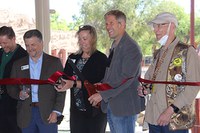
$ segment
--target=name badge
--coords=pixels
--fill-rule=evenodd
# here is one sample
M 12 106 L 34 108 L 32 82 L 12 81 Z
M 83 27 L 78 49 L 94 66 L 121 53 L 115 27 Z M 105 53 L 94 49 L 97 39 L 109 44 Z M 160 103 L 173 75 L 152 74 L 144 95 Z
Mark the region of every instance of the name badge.
M 175 81 L 181 81 L 182 79 L 182 75 L 180 74 L 176 74 L 174 77 Z
M 25 66 L 21 66 L 21 70 L 25 70 L 29 69 L 29 65 L 23 65 Z

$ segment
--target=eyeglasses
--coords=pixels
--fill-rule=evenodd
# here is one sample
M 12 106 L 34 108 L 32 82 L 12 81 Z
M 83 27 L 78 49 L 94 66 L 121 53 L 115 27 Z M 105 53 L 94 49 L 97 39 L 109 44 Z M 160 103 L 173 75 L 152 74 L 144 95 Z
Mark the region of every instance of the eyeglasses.
M 168 25 L 169 23 L 156 24 L 154 22 L 153 27 L 154 29 L 158 29 L 159 27 L 159 29 L 164 27 Z

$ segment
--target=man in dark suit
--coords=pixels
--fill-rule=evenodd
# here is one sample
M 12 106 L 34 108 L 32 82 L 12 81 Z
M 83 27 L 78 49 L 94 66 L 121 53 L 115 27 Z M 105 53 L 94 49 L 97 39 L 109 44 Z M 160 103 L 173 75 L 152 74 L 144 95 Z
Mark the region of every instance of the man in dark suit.
M 2 47 L 0 50 L 0 79 L 7 78 L 9 78 L 10 77 L 11 69 L 13 65 L 14 61 L 15 61 L 23 57 L 28 55 L 26 51 L 20 45 L 16 43 L 16 38 L 14 30 L 13 31 L 12 27 L 2 26 L 0 29 L 0 46 Z M 17 100 L 16 100 L 12 98 L 7 94 L 6 85 L 0 85 L 0 133 L 19 133 L 21 132 L 19 126 L 18 128 L 17 123 L 16 116 L 17 116 L 16 112 Z
M 33 84 L 29 85 L 20 85 L 10 86 L 8 91 L 10 95 L 14 98 L 18 100 L 17 111 L 17 120 L 18 124 L 22 130 L 23 133 L 57 133 L 57 116 L 61 115 L 64 107 L 65 96 L 65 92 L 58 92 L 55 90 L 53 85 L 48 84 L 42 85 L 38 85 Z M 21 78 L 42 79 L 40 80 L 48 79 L 52 74 L 58 70 L 63 72 L 63 68 L 60 59 L 49 55 L 43 52 L 43 41 L 41 32 L 35 29 L 34 30 L 30 30 L 25 33 L 23 38 L 25 43 L 26 48 L 29 55 L 19 60 L 14 63 L 11 75 L 12 78 Z M 29 89 L 30 87 L 30 92 L 25 91 Z
M 102 111 L 107 113 L 107 116 L 110 127 L 111 133 L 134 133 L 134 129 L 135 121 L 137 117 L 137 114 L 144 110 L 144 98 L 139 97 L 137 94 L 137 87 L 139 84 L 138 77 L 140 76 L 141 68 L 142 54 L 140 49 L 137 43 L 129 36 L 125 30 L 126 28 L 126 17 L 124 13 L 118 10 L 111 10 L 104 15 L 106 25 L 106 29 L 108 32 L 109 36 L 113 41 L 111 48 L 113 52 L 113 55 L 105 74 L 103 82 L 107 83 L 114 88 L 106 91 L 101 91 L 93 95 L 89 99 L 90 103 L 94 106 L 101 101 L 101 107 Z M 123 82 L 128 79 L 129 81 Z

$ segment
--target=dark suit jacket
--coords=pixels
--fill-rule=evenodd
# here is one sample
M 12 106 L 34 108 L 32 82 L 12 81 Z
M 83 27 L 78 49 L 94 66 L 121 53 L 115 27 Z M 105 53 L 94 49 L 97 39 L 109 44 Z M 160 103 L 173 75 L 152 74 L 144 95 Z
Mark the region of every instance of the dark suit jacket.
M 6 116 L 4 115 L 16 115 L 16 109 L 17 101 L 9 96 L 6 91 L 6 86 L 4 85 L 0 86 L 5 90 L 5 94 L 4 92 L 3 97 L 0 101 L 0 118 L 2 115 Z M 18 48 L 17 49 L 13 55 L 10 61 L 6 64 L 3 75 L 3 78 L 9 78 L 11 73 L 11 70 L 14 62 L 19 59 L 28 55 L 25 49 L 24 49 L 18 44 L 17 43 Z M 0 49 L 0 65 L 2 60 L 3 49 Z
M 45 85 L 39 85 L 38 91 L 39 107 L 40 112 L 42 118 L 45 123 L 48 123 L 47 119 L 52 111 L 55 110 L 61 112 L 63 111 L 65 99 L 65 92 L 58 92 L 55 90 L 53 85 L 47 84 Z M 17 112 L 17 119 L 18 125 L 22 128 L 23 128 L 27 127 L 31 120 L 31 109 L 32 107 L 30 105 L 32 101 L 31 100 L 31 92 L 29 98 L 25 100 L 24 101 L 19 99 L 19 95 L 20 87 L 22 86 L 9 86 L 8 91 L 8 92 L 13 98 L 18 99 Z M 57 58 L 44 53 L 43 56 L 42 68 L 41 73 L 40 79 L 43 80 L 48 79 L 53 73 L 57 71 L 57 70 L 62 71 L 63 69 L 60 59 Z M 28 65 L 29 67 L 29 56 L 26 56 L 26 57 L 19 60 L 14 63 L 11 75 L 12 78 L 30 78 L 30 69 L 22 70 L 22 66 Z M 25 85 L 30 88 L 32 87 L 29 85 Z
M 138 78 L 140 75 L 141 71 L 141 67 L 142 55 L 139 47 L 137 43 L 126 33 L 125 33 L 121 39 L 119 43 L 115 49 L 111 62 L 110 66 L 111 67 L 107 68 L 103 82 L 106 83 L 110 84 L 110 85 L 115 88 L 110 90 L 100 92 L 101 95 L 103 99 L 101 103 L 101 107 L 104 112 L 107 112 L 107 107 L 109 103 L 109 105 L 114 115 L 119 116 L 126 116 L 138 114 L 140 111 L 144 110 L 144 98 L 139 97 L 137 92 L 137 88 L 139 84 Z M 124 79 L 131 78 L 129 77 L 133 77 L 133 78 L 129 80 L 122 85 L 120 85 Z
M 16 107 L 17 105 L 17 100 L 12 98 L 7 94 L 6 85 L 1 85 L 1 87 L 4 91 L 4 93 L 0 96 L 2 96 L 0 100 L 0 133 L 19 133 L 21 132 L 17 126 L 17 111 Z M 10 76 L 11 70 L 14 62 L 19 59 L 23 57 L 28 55 L 25 49 L 24 49 L 18 44 L 17 43 L 17 48 L 9 62 L 6 65 L 3 73 L 3 77 L 1 78 L 9 78 Z M 3 49 L 1 47 L 0 52 L 0 65 L 2 62 Z
M 104 76 L 107 63 L 107 59 L 106 55 L 100 52 L 101 51 L 97 51 L 95 52 L 94 52 L 84 66 L 82 70 L 82 73 L 85 79 L 89 81 L 89 82 L 93 84 L 99 82 L 103 79 Z M 71 92 L 71 105 L 70 109 L 71 113 L 75 113 L 82 112 L 82 114 L 87 114 L 91 116 L 99 112 L 100 112 L 100 110 L 94 107 L 89 103 L 88 98 L 88 94 L 85 88 L 84 89 L 84 85 L 82 85 L 82 89 L 84 96 L 84 104 L 86 105 L 87 111 L 84 112 L 80 111 L 76 108 L 74 95 L 73 91 L 74 91 L 72 87 Z M 64 71 L 67 75 L 72 76 L 73 74 L 73 70 L 69 63 L 66 63 L 64 70 Z M 75 64 L 81 58 L 82 54 L 72 54 L 68 57 L 75 60 L 76 61 Z

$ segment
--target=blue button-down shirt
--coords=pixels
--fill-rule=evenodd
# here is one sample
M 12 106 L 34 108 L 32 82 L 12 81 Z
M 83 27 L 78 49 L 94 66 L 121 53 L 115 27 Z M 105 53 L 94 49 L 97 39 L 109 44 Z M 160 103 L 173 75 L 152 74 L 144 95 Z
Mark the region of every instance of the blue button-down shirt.
M 30 73 L 30 78 L 33 79 L 40 79 L 41 69 L 42 68 L 43 54 L 41 56 L 37 61 L 38 62 L 34 62 L 29 56 Z M 31 87 L 32 101 L 33 102 L 39 102 L 38 95 L 38 85 L 33 85 L 32 83 Z M 59 115 L 61 115 L 61 112 L 54 110 L 52 111 L 55 112 Z
M 34 62 L 29 56 L 30 73 L 30 78 L 33 79 L 40 79 L 41 70 L 42 66 L 43 54 L 41 56 L 37 61 L 38 62 Z M 38 95 L 38 85 L 31 85 L 32 102 L 39 102 Z

